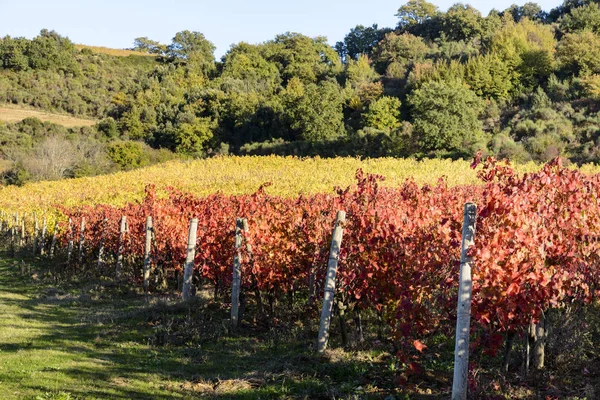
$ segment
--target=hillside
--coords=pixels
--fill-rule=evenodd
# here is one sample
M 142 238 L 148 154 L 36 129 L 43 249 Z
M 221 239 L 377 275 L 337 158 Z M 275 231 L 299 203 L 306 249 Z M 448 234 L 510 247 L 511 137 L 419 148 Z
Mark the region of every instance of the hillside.
M 29 106 L 42 110 L 98 119 L 111 126 L 111 140 L 137 140 L 150 146 L 192 156 L 219 154 L 274 154 L 307 156 L 430 157 L 468 158 L 478 151 L 521 162 L 532 161 L 545 162 L 559 156 L 579 164 L 600 161 L 599 134 L 600 50 L 600 5 L 568 2 L 550 11 L 534 3 L 493 11 L 485 16 L 472 6 L 456 4 L 445 11 L 426 1 L 410 1 L 398 8 L 398 24 L 392 28 L 358 25 L 333 47 L 323 38 L 287 32 L 261 44 L 235 43 L 220 61 L 214 58 L 214 45 L 201 32 L 177 31 L 169 43 L 160 43 L 145 37 L 133 38 L 133 51 L 76 45 L 56 32 L 44 30 L 32 40 L 4 37 L 0 42 L 0 102 Z

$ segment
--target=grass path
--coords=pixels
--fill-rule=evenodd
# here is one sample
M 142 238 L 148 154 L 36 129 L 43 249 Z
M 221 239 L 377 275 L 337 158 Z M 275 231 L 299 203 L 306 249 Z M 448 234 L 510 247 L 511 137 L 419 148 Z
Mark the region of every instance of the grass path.
M 189 398 L 238 399 L 291 398 L 355 398 L 358 389 L 361 398 L 379 398 L 389 391 L 376 382 L 391 382 L 391 376 L 385 374 L 385 360 L 373 352 L 332 352 L 327 360 L 314 356 L 310 348 L 311 339 L 285 341 L 276 334 L 258 339 L 252 335 L 229 336 L 222 328 L 222 319 L 227 317 L 226 310 L 201 301 L 186 305 L 174 300 L 148 306 L 141 295 L 134 293 L 107 293 L 116 288 L 86 282 L 65 290 L 57 289 L 47 279 L 45 284 L 36 275 L 43 275 L 43 268 L 37 267 L 23 278 L 19 272 L 18 262 L 0 256 L 0 399 L 70 400 L 75 399 L 156 399 Z

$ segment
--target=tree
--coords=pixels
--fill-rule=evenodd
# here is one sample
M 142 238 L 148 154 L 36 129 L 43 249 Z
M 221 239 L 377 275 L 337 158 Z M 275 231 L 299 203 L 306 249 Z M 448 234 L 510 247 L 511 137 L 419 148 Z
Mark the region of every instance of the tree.
M 494 53 L 490 53 L 483 56 L 480 56 L 469 59 L 465 65 L 465 80 L 471 88 L 478 96 L 499 99 L 510 99 L 513 89 L 513 81 L 509 67 L 500 57 Z
M 504 26 L 492 37 L 491 51 L 497 54 L 516 74 L 512 74 L 514 87 L 522 86 L 530 89 L 538 85 L 550 76 L 554 70 L 554 57 L 556 42 L 552 27 L 524 19 L 517 24 L 510 20 L 505 22 Z
M 326 81 L 319 84 L 310 83 L 305 85 L 297 78 L 292 78 L 288 84 L 283 95 L 286 116 L 291 132 L 291 138 L 305 140 L 311 142 L 317 142 L 335 139 L 341 136 L 345 133 L 342 108 L 344 100 L 339 86 L 336 82 Z
M 167 46 L 162 44 L 157 41 L 152 40 L 146 37 L 139 37 L 134 39 L 134 45 L 132 50 L 142 52 L 153 54 L 163 54 L 167 51 Z
M 358 25 L 350 30 L 350 32 L 345 36 L 343 41 L 336 43 L 335 48 L 342 59 L 346 62 L 357 59 L 361 54 L 370 56 L 374 48 L 384 37 L 388 33 L 392 30 L 388 28 L 379 29 L 377 24 L 374 24 L 370 27 L 365 27 L 362 25 Z
M 448 11 L 440 17 L 442 21 L 442 29 L 448 39 L 453 41 L 470 40 L 481 36 L 484 30 L 483 19 L 479 11 L 471 6 L 460 3 L 456 3 L 448 9 Z
M 566 34 L 561 40 L 558 45 L 557 52 L 557 57 L 562 66 L 570 73 L 584 76 L 591 74 L 596 74 L 600 73 L 600 37 L 591 31 L 587 31 Z
M 54 31 L 49 31 L 46 29 L 42 29 L 39 35 L 31 41 L 27 49 L 27 54 L 29 61 L 29 66 L 34 69 L 47 70 L 55 70 L 77 74 L 79 71 L 79 67 L 75 60 L 74 56 L 76 51 L 74 44 L 67 38 L 61 36 Z
M 439 12 L 437 6 L 424 0 L 409 0 L 406 4 L 400 7 L 396 15 L 399 19 L 398 24 L 398 28 L 407 28 L 412 26 L 421 25 L 435 17 L 437 17 Z
M 362 118 L 364 127 L 370 127 L 381 131 L 390 132 L 396 129 L 400 126 L 400 108 L 401 104 L 400 100 L 394 97 L 384 96 L 371 103 L 368 108 L 367 112 L 363 113 Z
M 212 42 L 208 41 L 202 33 L 187 30 L 176 33 L 171 43 L 167 48 L 167 55 L 176 62 L 183 62 L 192 66 L 200 66 L 204 71 L 208 71 L 214 67 L 214 52 L 216 48 Z
M 29 65 L 29 61 L 27 55 L 26 55 L 29 43 L 28 39 L 22 38 L 12 38 L 9 36 L 0 39 L 0 65 L 4 68 L 16 71 L 21 71 L 27 69 Z
M 339 54 L 327 43 L 327 39 L 324 37 L 311 38 L 297 33 L 288 32 L 284 34 L 277 35 L 273 41 L 267 42 L 263 48 L 263 56 L 269 61 L 277 64 L 285 85 L 292 78 L 297 77 L 305 83 L 315 83 L 330 78 L 334 77 L 342 71 L 342 66 Z
M 507 14 L 511 15 L 513 20 L 516 22 L 518 22 L 525 18 L 530 20 L 535 21 L 541 20 L 542 21 L 546 19 L 547 15 L 537 3 L 529 2 L 521 6 L 514 4 L 512 5 L 501 13 L 501 16 Z
M 585 30 L 589 30 L 595 33 L 600 33 L 600 6 L 596 3 L 591 3 L 572 9 L 569 13 L 561 18 L 560 23 L 560 30 L 566 33 L 573 32 L 577 32 Z
M 416 139 L 416 143 L 423 151 L 433 151 L 437 150 L 456 151 L 473 154 L 475 150 L 474 146 L 482 140 L 482 122 L 478 119 L 484 108 L 483 103 L 474 92 L 462 85 L 431 81 L 426 83 L 420 88 L 411 93 L 408 98 L 412 116 L 414 129 L 413 133 Z
M 175 136 L 176 144 L 176 151 L 179 153 L 199 153 L 203 151 L 205 145 L 213 136 L 213 129 L 214 125 L 210 118 L 200 118 L 194 117 L 191 121 L 180 123 L 176 130 Z
M 143 143 L 134 141 L 124 141 L 110 144 L 107 150 L 108 152 L 109 158 L 123 170 L 127 170 L 144 166 L 149 164 L 149 155 L 144 149 Z
M 400 66 L 405 67 L 413 63 L 423 61 L 431 51 L 431 49 L 422 38 L 409 33 L 399 34 L 392 32 L 385 35 L 384 39 L 379 43 L 374 51 L 373 58 L 380 72 L 385 72 L 388 67 L 392 64 L 396 64 Z
M 223 65 L 221 77 L 234 79 L 243 81 L 248 90 L 255 90 L 261 92 L 273 92 L 280 87 L 281 81 L 280 73 L 276 63 L 267 61 L 262 54 L 262 49 L 260 45 L 252 45 L 242 42 L 232 46 L 222 60 Z

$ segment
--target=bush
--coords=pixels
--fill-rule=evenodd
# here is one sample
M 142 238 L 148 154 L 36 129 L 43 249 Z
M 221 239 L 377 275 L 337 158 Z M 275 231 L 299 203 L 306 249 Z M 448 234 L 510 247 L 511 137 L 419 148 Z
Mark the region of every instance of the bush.
M 108 154 L 110 159 L 119 166 L 120 169 L 127 170 L 140 167 L 145 166 L 150 164 L 150 157 L 148 153 L 145 149 L 143 143 L 132 141 L 125 141 L 121 142 L 113 143 L 108 147 Z

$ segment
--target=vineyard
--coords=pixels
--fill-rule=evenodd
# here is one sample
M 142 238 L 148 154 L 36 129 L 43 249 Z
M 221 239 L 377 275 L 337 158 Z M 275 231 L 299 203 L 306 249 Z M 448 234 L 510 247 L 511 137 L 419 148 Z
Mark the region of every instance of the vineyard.
M 508 374 L 515 338 L 524 337 L 527 351 L 521 370 L 543 370 L 545 363 L 545 344 L 548 339 L 548 315 L 568 309 L 571 314 L 597 303 L 600 292 L 600 175 L 589 175 L 575 169 L 566 169 L 556 160 L 531 173 L 519 174 L 510 166 L 489 158 L 484 163 L 474 162 L 480 184 L 451 186 L 444 180 L 421 185 L 410 179 L 396 186 L 385 186 L 385 177 L 357 170 L 354 183 L 329 194 L 271 195 L 267 183 L 251 194 L 212 193 L 204 196 L 172 187 L 147 185 L 140 200 L 118 205 L 101 204 L 55 205 L 61 214 L 55 230 L 40 221 L 4 211 L 1 228 L 14 252 L 20 245 L 66 262 L 57 264 L 54 273 L 88 279 L 103 278 L 146 289 L 146 293 L 189 290 L 188 296 L 210 287 L 214 301 L 228 307 L 232 306 L 232 266 L 237 265 L 239 276 L 239 320 L 272 327 L 294 320 L 315 319 L 324 290 L 332 232 L 338 210 L 346 211 L 335 289 L 334 311 L 338 319 L 342 345 L 348 345 L 349 337 L 361 344 L 365 339 L 363 320 L 375 321 L 378 338 L 394 350 L 401 386 L 420 373 L 436 352 L 434 343 L 441 337 L 454 337 L 464 204 L 471 201 L 477 205 L 475 244 L 467 253 L 472 259 L 471 351 L 493 357 L 504 349 L 501 369 Z M 480 390 L 473 364 L 468 377 L 473 394 Z M 190 248 L 190 219 L 198 220 Z M 587 331 L 597 334 L 600 327 L 588 325 Z M 236 227 L 237 218 L 245 218 L 245 225 Z M 193 269 L 184 275 L 184 264 Z

